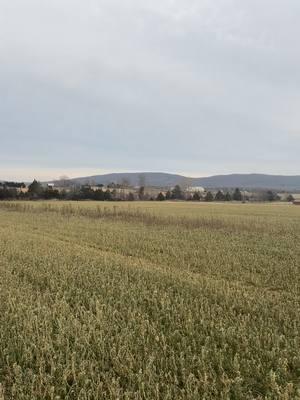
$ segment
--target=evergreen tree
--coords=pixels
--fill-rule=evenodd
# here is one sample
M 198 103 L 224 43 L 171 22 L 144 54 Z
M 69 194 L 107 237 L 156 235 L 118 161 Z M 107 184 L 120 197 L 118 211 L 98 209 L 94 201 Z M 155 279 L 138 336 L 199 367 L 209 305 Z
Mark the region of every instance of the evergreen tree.
M 94 199 L 98 201 L 104 201 L 105 197 L 104 193 L 102 189 L 99 189 L 95 191 L 94 195 Z
M 170 200 L 172 198 L 172 194 L 171 191 L 167 191 L 166 196 L 165 195 L 166 200 Z
M 225 197 L 225 199 L 223 200 L 227 201 L 231 201 L 232 199 L 232 197 L 230 193 L 228 192 L 226 192 Z
M 239 188 L 236 188 L 233 194 L 233 200 L 238 201 L 242 201 L 242 194 Z
M 184 196 L 181 188 L 179 185 L 177 185 L 173 188 L 172 193 L 172 199 L 183 199 Z
M 273 191 L 269 190 L 268 192 L 267 190 L 266 196 L 266 200 L 271 202 L 276 200 L 277 198 L 276 192 L 275 194 Z
M 40 196 L 42 194 L 43 190 L 43 188 L 40 182 L 38 182 L 35 178 L 34 181 L 30 184 L 28 188 L 28 192 L 32 195 L 36 196 Z
M 128 195 L 128 201 L 134 201 L 135 199 L 134 195 L 131 191 Z
M 213 194 L 209 191 L 206 193 L 205 200 L 207 202 L 211 202 L 215 199 L 214 198 Z
M 200 201 L 201 200 L 201 196 L 199 192 L 195 192 L 193 195 L 192 200 L 195 201 Z
M 218 201 L 223 201 L 225 200 L 225 196 L 221 190 L 220 190 L 216 193 L 215 198 L 215 200 Z
M 55 189 L 46 189 L 44 192 L 43 197 L 46 199 L 57 199 L 61 196 L 59 196 L 59 191 Z
M 145 187 L 143 186 L 142 185 L 139 189 L 138 195 L 139 199 L 139 200 L 143 200 L 145 196 Z
M 110 191 L 111 190 L 106 190 L 104 193 L 104 200 L 111 201 L 112 199 L 112 195 Z
M 161 192 L 160 192 L 157 197 L 156 200 L 159 201 L 164 201 L 166 199 L 163 193 Z

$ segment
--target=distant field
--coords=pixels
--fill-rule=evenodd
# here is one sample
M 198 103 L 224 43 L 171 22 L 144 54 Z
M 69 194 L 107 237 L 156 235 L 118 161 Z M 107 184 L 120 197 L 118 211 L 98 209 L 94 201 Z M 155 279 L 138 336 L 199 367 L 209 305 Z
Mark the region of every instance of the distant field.
M 0 399 L 78 399 L 82 400 L 107 399 L 117 400 L 230 399 L 300 399 L 300 207 L 284 204 L 227 204 L 134 202 L 130 203 L 66 202 L 0 202 Z

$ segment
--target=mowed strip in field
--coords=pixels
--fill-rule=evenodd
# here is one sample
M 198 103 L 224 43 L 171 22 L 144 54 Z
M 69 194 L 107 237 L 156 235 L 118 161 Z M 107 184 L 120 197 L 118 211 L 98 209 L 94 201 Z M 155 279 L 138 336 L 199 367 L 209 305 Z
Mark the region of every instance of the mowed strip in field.
M 75 203 L 12 202 L 0 204 L 0 399 L 227 399 L 300 399 L 300 208 L 290 205 L 239 205 L 179 203 L 121 203 L 116 205 L 89 202 Z

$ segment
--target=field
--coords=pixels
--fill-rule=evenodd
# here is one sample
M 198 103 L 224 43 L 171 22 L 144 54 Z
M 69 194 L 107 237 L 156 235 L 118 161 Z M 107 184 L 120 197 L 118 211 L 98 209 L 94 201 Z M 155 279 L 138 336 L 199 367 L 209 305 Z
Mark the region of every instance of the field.
M 32 400 L 37 399 L 111 399 L 115 400 L 238 399 L 300 399 L 300 207 L 284 204 L 279 205 L 176 203 L 127 203 L 1 202 L 0 211 L 0 399 Z

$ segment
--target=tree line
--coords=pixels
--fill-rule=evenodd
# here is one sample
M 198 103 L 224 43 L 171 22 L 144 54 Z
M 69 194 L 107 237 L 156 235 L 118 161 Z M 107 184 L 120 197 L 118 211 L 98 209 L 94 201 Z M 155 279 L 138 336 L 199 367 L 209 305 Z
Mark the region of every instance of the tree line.
M 0 184 L 0 200 L 17 199 L 24 199 L 34 200 L 43 199 L 48 200 L 52 199 L 63 200 L 78 200 L 112 201 L 125 200 L 129 201 L 140 200 L 154 200 L 158 201 L 175 200 L 215 202 L 244 201 L 251 201 L 250 197 L 237 188 L 233 191 L 228 191 L 224 192 L 219 189 L 214 195 L 213 191 L 188 193 L 181 188 L 180 185 L 176 185 L 173 189 L 166 192 L 160 192 L 154 196 L 148 194 L 145 187 L 141 186 L 136 193 L 130 192 L 122 193 L 120 185 L 110 185 L 105 191 L 102 185 L 98 185 L 98 189 L 94 190 L 88 185 L 66 190 L 58 190 L 53 187 L 45 187 L 35 179 L 28 187 L 28 192 L 20 190 L 27 187 L 24 183 L 6 182 Z M 278 194 L 270 190 L 258 192 L 256 200 L 265 201 L 276 201 L 280 200 Z M 294 200 L 293 196 L 289 195 L 286 200 L 290 202 Z

